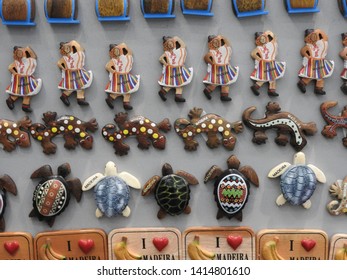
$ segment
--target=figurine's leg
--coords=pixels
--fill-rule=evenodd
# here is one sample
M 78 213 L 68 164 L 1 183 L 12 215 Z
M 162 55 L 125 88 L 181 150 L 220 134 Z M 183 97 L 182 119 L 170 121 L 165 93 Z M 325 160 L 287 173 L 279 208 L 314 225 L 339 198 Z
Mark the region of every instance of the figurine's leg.
M 64 90 L 66 91 L 62 91 L 62 95 L 60 97 L 61 101 L 67 106 L 71 105 L 70 104 L 69 99 L 69 97 L 72 93 L 72 91 L 70 91 Z
M 130 104 L 130 100 L 131 94 L 127 94 L 129 93 L 123 95 L 123 108 L 126 110 L 132 110 L 133 108 Z
M 89 104 L 89 103 L 85 101 L 84 90 L 77 90 L 77 100 L 78 104 L 84 106 L 88 106 Z
M 108 108 L 114 109 L 113 101 L 119 96 L 119 94 L 111 93 L 109 93 L 107 98 L 105 100 L 107 104 L 110 107 Z
M 255 130 L 257 131 L 254 131 L 252 142 L 256 143 L 257 144 L 264 144 L 268 138 L 265 133 L 266 132 L 259 130 Z
M 22 109 L 24 112 L 28 112 L 28 113 L 32 112 L 32 109 L 30 107 L 30 97 L 27 96 L 23 97 L 22 108 Z
M 177 89 L 176 87 L 175 97 L 175 101 L 178 102 L 183 102 L 187 101 L 182 97 L 183 89 L 183 87 L 178 87 Z
M 272 81 L 269 81 L 268 95 L 270 96 L 274 96 L 275 97 L 280 95 L 276 92 L 276 80 Z
M 212 96 L 211 98 L 211 93 L 215 90 L 216 86 L 211 84 L 208 85 L 207 84 L 203 92 L 207 99 L 210 100 L 211 100 Z
M 254 95 L 259 96 L 260 94 L 259 90 L 264 83 L 262 82 L 257 81 L 257 83 L 256 81 L 252 87 L 251 85 L 251 89 Z
M 166 87 L 162 87 L 158 93 L 162 100 L 165 101 L 167 100 L 166 96 L 167 92 L 172 88 Z
M 221 142 L 218 138 L 217 136 L 217 132 L 214 131 L 210 131 L 207 133 L 208 139 L 206 142 L 207 146 L 210 148 L 215 148 L 219 146 Z
M 151 143 L 147 137 L 145 136 L 147 135 L 139 134 L 138 136 L 137 134 L 138 148 L 143 149 L 148 149 L 150 147 Z
M 297 84 L 298 87 L 302 93 L 306 93 L 306 87 L 309 83 L 312 80 L 308 78 L 300 78 L 299 82 Z
M 221 101 L 227 102 L 232 100 L 229 96 L 229 86 L 221 86 L 221 98 L 220 96 Z
M 288 143 L 288 139 L 287 135 L 284 134 L 280 132 L 278 132 L 277 135 L 276 139 L 275 137 L 275 141 L 278 145 L 282 146 L 284 146 Z
M 7 105 L 10 110 L 13 110 L 15 106 L 14 104 L 17 99 L 20 97 L 16 96 L 13 96 L 11 95 L 7 98 L 6 103 Z
M 318 95 L 324 95 L 327 93 L 323 90 L 324 86 L 324 79 L 320 79 L 316 81 L 315 90 L 314 88 L 314 93 Z
M 343 83 L 340 88 L 342 92 L 346 95 L 347 95 L 347 80 L 344 80 Z
M 71 134 L 64 134 L 64 138 L 65 142 L 64 147 L 67 149 L 75 149 L 75 148 L 78 144 L 78 143 Z

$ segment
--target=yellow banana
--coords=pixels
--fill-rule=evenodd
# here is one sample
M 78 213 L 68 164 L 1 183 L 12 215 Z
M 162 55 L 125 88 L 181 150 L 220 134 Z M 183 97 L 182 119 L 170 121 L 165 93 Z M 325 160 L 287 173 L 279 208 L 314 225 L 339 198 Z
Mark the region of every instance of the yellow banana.
M 278 239 L 274 239 L 276 240 L 271 240 L 266 242 L 263 247 L 262 252 L 262 256 L 264 260 L 284 260 L 283 257 L 280 256 L 277 250 L 277 245 Z
M 215 254 L 201 247 L 198 236 L 195 236 L 193 241 L 189 244 L 187 249 L 190 259 L 195 260 L 213 260 L 215 256 Z
M 45 243 L 40 247 L 39 252 L 39 259 L 42 260 L 49 260 L 46 254 L 47 246 L 47 244 Z
M 124 255 L 127 260 L 141 260 L 142 258 L 142 256 L 132 252 L 127 249 L 126 248 Z
M 50 255 L 54 258 L 52 259 L 59 260 L 66 260 L 66 257 L 65 256 L 61 254 L 56 252 L 53 248 L 51 244 L 49 244 L 51 243 L 47 244 L 47 251 L 46 249 L 47 255 Z
M 114 245 L 114 253 L 118 261 L 119 260 L 138 260 L 142 259 L 142 256 L 134 253 L 128 250 L 127 245 L 127 239 L 126 237 L 122 237 L 122 240 Z
M 347 243 L 345 243 L 343 247 L 337 250 L 336 254 L 335 255 L 335 260 L 347 260 Z

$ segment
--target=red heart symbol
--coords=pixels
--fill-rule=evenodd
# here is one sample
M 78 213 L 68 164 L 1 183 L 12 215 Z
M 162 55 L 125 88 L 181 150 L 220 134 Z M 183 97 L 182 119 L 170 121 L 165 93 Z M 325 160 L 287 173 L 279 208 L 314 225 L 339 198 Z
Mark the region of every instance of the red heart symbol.
M 305 239 L 301 241 L 301 244 L 307 252 L 308 252 L 314 248 L 316 244 L 316 241 L 315 241 L 311 239 Z
M 244 239 L 240 236 L 236 236 L 230 235 L 227 237 L 227 243 L 235 250 L 240 246 L 243 240 Z
M 94 241 L 91 239 L 82 239 L 80 240 L 79 240 L 78 244 L 81 250 L 86 254 L 88 254 L 94 246 Z
M 156 247 L 158 251 L 162 251 L 168 244 L 169 242 L 168 238 L 164 237 L 154 237 L 152 241 L 155 247 Z
M 4 247 L 9 254 L 14 255 L 19 248 L 19 243 L 16 241 L 9 241 L 4 243 Z

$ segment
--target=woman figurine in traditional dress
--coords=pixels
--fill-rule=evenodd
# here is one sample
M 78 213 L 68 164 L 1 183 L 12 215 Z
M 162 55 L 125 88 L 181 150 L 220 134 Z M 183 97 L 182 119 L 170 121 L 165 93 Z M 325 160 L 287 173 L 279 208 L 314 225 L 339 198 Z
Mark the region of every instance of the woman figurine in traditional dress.
M 72 93 L 77 92 L 77 103 L 80 105 L 89 105 L 89 103 L 85 101 L 85 89 L 89 87 L 93 80 L 93 76 L 92 71 L 88 71 L 84 69 L 85 61 L 85 54 L 83 49 L 78 42 L 73 40 L 65 43 L 60 43 L 60 51 L 62 58 L 58 61 L 57 65 L 62 71 L 62 79 L 59 84 L 58 88 L 62 90 L 62 94 L 60 98 L 65 105 L 68 106 L 70 105 L 69 97 Z
M 193 75 L 193 68 L 187 69 L 184 65 L 186 58 L 187 53 L 185 43 L 177 36 L 173 37 L 169 37 L 163 36 L 163 45 L 164 53 L 159 60 L 163 66 L 162 74 L 158 82 L 161 86 L 161 90 L 158 93 L 162 100 L 166 101 L 167 98 L 166 95 L 171 89 L 175 89 L 175 102 L 185 102 L 185 100 L 182 96 L 183 91 L 183 87 L 191 82 Z
M 334 62 L 330 60 L 325 59 L 327 54 L 328 46 L 328 37 L 325 32 L 319 29 L 307 29 L 305 32 L 305 41 L 306 45 L 302 48 L 300 52 L 303 59 L 303 67 L 300 69 L 299 74 L 300 79 L 297 85 L 302 93 L 306 93 L 306 87 L 312 80 L 316 80 L 314 91 L 315 94 L 322 95 L 327 94 L 324 90 L 324 79 L 332 75 L 334 68 Z
M 117 97 L 123 96 L 123 108 L 126 110 L 130 110 L 133 108 L 130 104 L 130 100 L 131 94 L 135 92 L 139 89 L 140 81 L 140 76 L 138 75 L 135 76 L 130 73 L 132 69 L 133 61 L 132 51 L 128 47 L 124 42 L 118 45 L 112 43 L 109 48 L 109 53 L 111 60 L 106 64 L 106 69 L 109 73 L 109 77 L 110 81 L 107 85 L 105 90 L 108 95 L 106 102 L 111 109 L 114 109 L 113 102 Z
M 286 63 L 276 61 L 276 57 L 278 52 L 278 45 L 277 40 L 274 34 L 270 30 L 265 32 L 255 32 L 255 40 L 256 48 L 251 52 L 251 56 L 255 62 L 255 69 L 251 74 L 250 78 L 255 81 L 254 85 L 250 87 L 252 91 L 256 96 L 260 95 L 259 90 L 264 83 L 268 82 L 268 96 L 276 96 L 280 95 L 276 91 L 276 80 L 283 77 L 286 69 Z
M 13 52 L 14 62 L 10 64 L 8 68 L 12 75 L 11 80 L 11 84 L 7 87 L 6 92 L 10 95 L 6 101 L 8 108 L 12 110 L 15 106 L 15 101 L 20 97 L 22 97 L 22 110 L 26 112 L 32 112 L 30 105 L 30 101 L 31 97 L 39 93 L 41 89 L 42 85 L 42 80 L 33 76 L 37 65 L 37 57 L 34 51 L 29 47 L 24 47 L 26 48 L 15 46 Z
M 342 38 L 342 43 L 344 47 L 342 51 L 339 53 L 340 57 L 344 60 L 344 68 L 341 73 L 340 77 L 343 79 L 343 83 L 340 88 L 341 89 L 343 93 L 347 95 L 347 33 L 343 33 L 341 34 Z
M 207 74 L 203 81 L 206 85 L 204 92 L 205 95 L 210 101 L 211 97 L 211 93 L 219 86 L 221 89 L 220 97 L 221 101 L 229 101 L 233 100 L 229 96 L 229 89 L 231 84 L 237 81 L 239 71 L 239 67 L 234 67 L 230 65 L 231 56 L 232 52 L 231 46 L 229 42 L 224 36 L 220 35 L 216 36 L 211 34 L 208 38 L 208 44 L 209 52 L 205 55 L 204 59 L 208 66 Z

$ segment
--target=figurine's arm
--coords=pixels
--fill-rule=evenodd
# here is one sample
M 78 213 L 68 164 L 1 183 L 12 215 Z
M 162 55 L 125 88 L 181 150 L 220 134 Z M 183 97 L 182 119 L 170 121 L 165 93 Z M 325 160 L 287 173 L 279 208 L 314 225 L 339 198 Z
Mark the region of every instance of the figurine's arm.
M 347 48 L 344 48 L 339 54 L 339 55 L 343 60 L 347 60 Z
M 213 56 L 212 55 L 210 51 L 209 53 L 207 53 L 204 57 L 204 61 L 208 64 L 212 64 L 210 65 L 214 64 Z
M 58 62 L 57 65 L 60 69 L 64 70 L 67 69 L 65 61 L 62 57 Z
M 163 54 L 159 59 L 160 63 L 166 66 L 168 63 L 167 58 L 165 54 Z
M 181 48 L 186 48 L 186 46 L 182 39 L 180 39 L 180 38 L 176 36 L 177 37 L 174 37 L 180 45 Z
M 261 61 L 260 60 L 262 59 L 261 54 L 258 49 L 259 48 L 255 48 L 251 53 L 251 57 L 255 60 Z
M 227 46 L 231 46 L 230 42 L 226 37 L 222 36 L 221 37 L 221 38 L 224 42 L 226 47 Z
M 300 53 L 302 57 L 305 57 L 310 58 L 311 56 L 311 51 L 309 47 L 307 46 L 303 46 L 305 47 L 301 48 Z
M 36 59 L 37 59 L 37 56 L 35 52 L 29 47 L 27 47 L 26 50 L 29 54 L 29 57 Z
M 115 70 L 115 69 L 114 65 L 111 59 L 106 65 L 105 68 L 108 72 L 113 73 L 117 72 Z
M 9 72 L 13 75 L 14 75 L 18 74 L 15 63 L 14 62 L 10 64 L 8 68 Z

